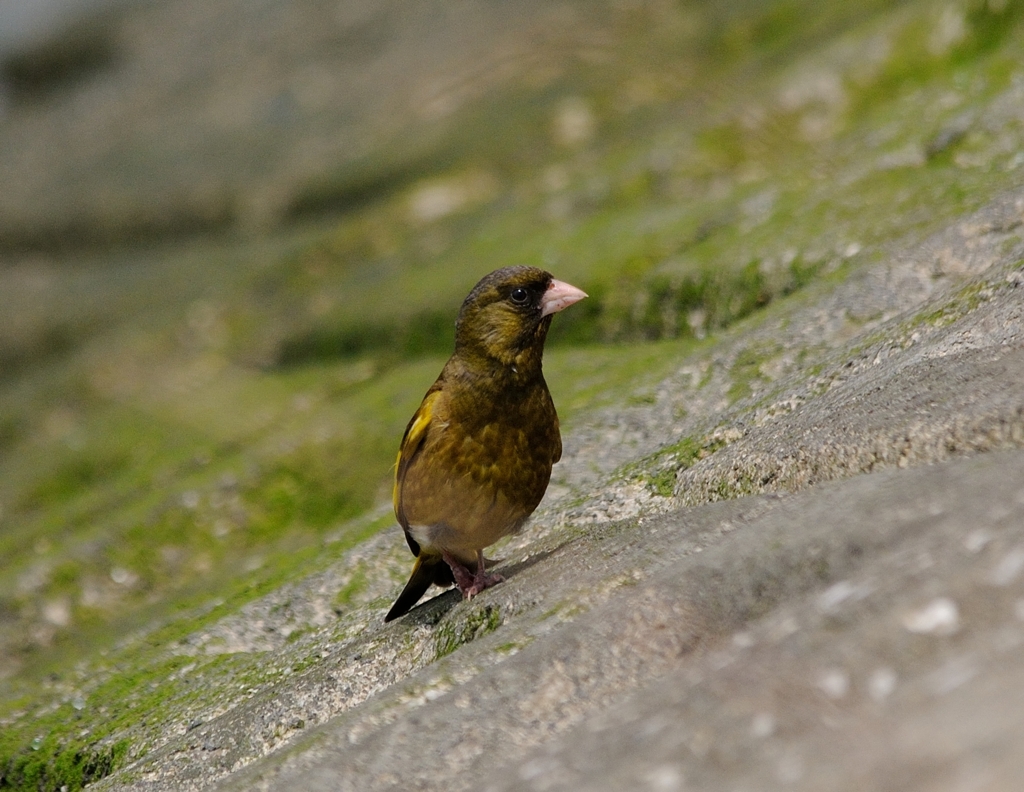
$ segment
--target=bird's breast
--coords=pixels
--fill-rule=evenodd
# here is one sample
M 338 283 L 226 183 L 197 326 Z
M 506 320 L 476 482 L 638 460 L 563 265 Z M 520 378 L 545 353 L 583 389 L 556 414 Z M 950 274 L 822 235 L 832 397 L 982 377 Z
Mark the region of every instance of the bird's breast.
M 456 544 L 481 549 L 521 527 L 544 495 L 560 445 L 557 418 L 546 389 L 533 397 L 510 401 L 497 410 L 465 410 L 449 404 L 444 420 L 433 424 L 419 453 L 408 468 L 402 486 L 402 503 L 412 534 L 421 545 L 456 549 Z

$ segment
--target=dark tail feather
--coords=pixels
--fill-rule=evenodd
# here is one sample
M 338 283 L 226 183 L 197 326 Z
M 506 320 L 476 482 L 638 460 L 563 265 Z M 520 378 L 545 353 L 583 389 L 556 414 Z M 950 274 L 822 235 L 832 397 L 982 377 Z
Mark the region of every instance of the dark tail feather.
M 414 607 L 432 584 L 444 587 L 451 586 L 455 582 L 450 568 L 440 556 L 427 556 L 421 553 L 416 559 L 410 578 L 403 590 L 383 621 L 388 622 L 405 614 Z

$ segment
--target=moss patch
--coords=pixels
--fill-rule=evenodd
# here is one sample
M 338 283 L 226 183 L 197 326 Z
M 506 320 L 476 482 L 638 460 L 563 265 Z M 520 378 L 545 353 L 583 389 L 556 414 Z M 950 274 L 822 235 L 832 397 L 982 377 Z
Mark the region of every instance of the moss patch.
M 502 622 L 500 610 L 497 606 L 487 605 L 471 612 L 459 620 L 445 623 L 436 628 L 434 638 L 435 658 L 439 659 L 452 653 L 461 646 L 498 629 Z
M 124 740 L 107 745 L 75 741 L 64 744 L 45 738 L 34 742 L 30 747 L 12 755 L 5 755 L 4 747 L 0 748 L 0 789 L 33 792 L 40 790 L 63 790 L 74 792 L 110 774 L 124 763 L 129 753 L 129 742 Z
M 730 435 L 726 432 L 718 431 L 703 438 L 686 437 L 637 462 L 630 463 L 619 471 L 624 478 L 643 481 L 652 493 L 661 497 L 670 497 L 674 495 L 678 474 L 727 445 Z

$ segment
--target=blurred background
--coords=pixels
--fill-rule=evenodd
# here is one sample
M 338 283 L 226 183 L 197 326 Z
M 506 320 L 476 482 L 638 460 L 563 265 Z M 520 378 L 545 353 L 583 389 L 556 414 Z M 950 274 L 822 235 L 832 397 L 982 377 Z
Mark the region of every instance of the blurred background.
M 451 346 L 454 316 L 463 295 L 487 271 L 517 262 L 543 266 L 593 295 L 555 323 L 546 369 L 565 424 L 670 369 L 683 353 L 757 311 L 884 255 L 889 241 L 922 235 L 1020 181 L 1024 168 L 1024 0 L 516 0 L 76 0 L 0 0 L 0 726 L 12 723 L 90 662 L 101 662 L 131 630 L 178 624 L 178 633 L 321 565 L 392 522 L 388 507 L 390 468 L 401 431 Z M 33 731 L 23 723 L 0 739 L 0 763 L 22 752 Z

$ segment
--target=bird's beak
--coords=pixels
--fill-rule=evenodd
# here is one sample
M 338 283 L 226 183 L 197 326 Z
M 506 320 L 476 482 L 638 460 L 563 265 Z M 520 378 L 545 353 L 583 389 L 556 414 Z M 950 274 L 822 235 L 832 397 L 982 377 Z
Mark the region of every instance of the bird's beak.
M 540 302 L 543 317 L 558 312 L 588 296 L 585 292 L 567 283 L 558 280 L 552 279 Z

